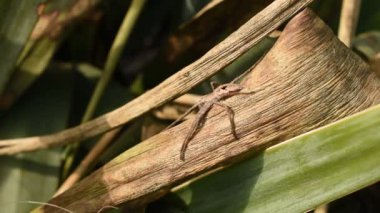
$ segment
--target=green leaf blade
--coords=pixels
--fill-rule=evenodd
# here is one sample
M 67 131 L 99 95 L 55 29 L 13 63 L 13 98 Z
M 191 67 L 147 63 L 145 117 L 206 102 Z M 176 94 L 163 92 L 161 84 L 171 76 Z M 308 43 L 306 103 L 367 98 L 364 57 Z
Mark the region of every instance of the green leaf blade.
M 263 153 L 253 158 L 239 164 L 213 174 L 191 184 L 186 188 L 182 189 L 177 193 L 189 204 L 189 212 L 303 212 L 314 208 L 321 204 L 329 202 L 380 180 L 380 142 L 380 105 L 312 132 L 297 137 L 270 148 Z
M 22 137 L 34 135 L 46 134 L 53 131 L 58 131 L 67 127 L 69 120 L 74 76 L 74 72 L 59 70 L 52 70 L 41 77 L 31 88 L 19 102 L 2 116 L 2 125 L 0 125 L 0 138 L 9 138 Z M 54 193 L 58 185 L 61 161 L 61 155 L 60 148 L 49 149 L 31 153 L 25 153 L 15 156 L 4 156 L 0 158 L 0 212 L 27 212 L 36 207 L 36 204 L 26 203 L 28 201 L 43 202 L 49 199 Z
M 0 10 L 1 14 L 0 21 L 0 51 L 0 94 L 1 94 L 13 71 L 19 56 L 37 20 L 37 15 L 36 8 L 38 4 L 42 2 L 42 0 L 17 0 L 13 1 L 0 1 Z

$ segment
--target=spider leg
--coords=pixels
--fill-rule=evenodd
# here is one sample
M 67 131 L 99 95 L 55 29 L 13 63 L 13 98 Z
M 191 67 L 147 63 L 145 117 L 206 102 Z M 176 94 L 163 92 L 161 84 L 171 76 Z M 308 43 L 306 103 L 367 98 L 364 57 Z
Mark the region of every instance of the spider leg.
M 238 137 L 235 130 L 234 113 L 232 109 L 228 106 L 224 104 L 217 102 L 213 103 L 218 106 L 222 107 L 227 111 L 229 118 L 231 129 L 231 133 L 234 137 L 237 141 L 238 139 Z
M 185 152 L 190 141 L 195 135 L 200 126 L 200 125 L 210 109 L 211 109 L 212 105 L 212 103 L 205 103 L 199 111 L 197 115 L 191 126 L 190 130 L 185 139 L 181 148 L 180 154 L 180 158 L 183 162 L 185 157 Z
M 164 129 L 166 130 L 169 129 L 177 124 L 182 120 L 189 114 L 197 107 L 202 103 L 199 103 L 194 105 L 190 108 L 183 114 L 177 119 L 168 126 Z
M 255 91 L 247 91 L 245 92 L 238 92 L 237 95 L 242 95 L 253 94 L 257 92 Z
M 256 89 L 253 89 L 249 91 L 241 91 L 235 94 L 237 95 L 241 95 L 254 94 L 258 92 L 262 91 L 266 88 L 260 88 Z

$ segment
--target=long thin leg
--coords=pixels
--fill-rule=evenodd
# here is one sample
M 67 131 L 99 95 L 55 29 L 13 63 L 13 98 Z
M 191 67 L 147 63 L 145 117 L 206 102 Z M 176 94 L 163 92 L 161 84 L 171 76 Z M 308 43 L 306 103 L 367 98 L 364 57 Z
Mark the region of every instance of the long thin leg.
M 231 132 L 235 139 L 238 140 L 238 138 L 235 130 L 234 113 L 232 109 L 228 106 L 224 104 L 217 102 L 213 103 L 218 106 L 222 107 L 227 111 L 229 118 L 231 128 Z
M 189 109 L 177 119 L 168 126 L 164 129 L 166 130 L 169 129 L 177 124 L 182 120 L 189 114 L 197 107 L 201 104 L 199 103 L 194 105 Z
M 256 89 L 249 91 L 239 92 L 235 95 L 241 95 L 254 94 L 265 89 L 266 88 L 262 88 L 260 89 Z
M 256 90 L 252 90 L 252 91 L 243 92 L 239 92 L 235 95 L 244 95 L 253 94 L 257 92 Z
M 211 109 L 212 105 L 212 103 L 206 103 L 200 109 L 196 117 L 191 126 L 190 130 L 187 135 L 185 139 L 181 148 L 180 154 L 180 158 L 183 162 L 185 157 L 185 152 L 190 141 L 195 135 L 202 121 L 207 114 L 210 109 Z

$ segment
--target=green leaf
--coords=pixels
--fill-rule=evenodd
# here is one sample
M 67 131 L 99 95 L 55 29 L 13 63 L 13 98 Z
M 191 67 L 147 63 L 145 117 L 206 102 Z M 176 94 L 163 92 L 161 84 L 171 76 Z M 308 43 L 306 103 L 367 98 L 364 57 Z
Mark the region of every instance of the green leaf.
M 1 117 L 0 138 L 10 138 L 32 136 L 50 133 L 61 130 L 67 127 L 69 116 L 74 73 L 60 70 L 55 72 L 48 72 L 39 79 L 36 83 L 14 107 Z M 58 184 L 61 158 L 59 149 L 49 149 L 47 150 L 19 155 L 12 157 L 0 157 L 0 212 L 26 212 L 36 207 L 35 205 L 24 203 L 26 201 L 46 201 L 52 196 L 56 189 Z
M 57 29 L 68 31 L 78 18 L 90 8 L 95 6 L 100 0 L 93 1 L 92 4 L 79 7 L 81 1 L 73 0 L 61 0 L 49 1 L 35 0 L 31 1 L 27 0 L 5 1 L 0 1 L 0 10 L 2 15 L 0 18 L 0 50 L 2 50 L 0 54 L 0 108 L 5 109 L 9 108 L 33 83 L 45 70 L 58 47 L 65 35 Z M 56 13 L 59 14 L 60 23 L 55 23 L 51 15 Z M 39 13 L 40 19 L 36 25 Z M 52 26 L 48 27 L 50 23 Z
M 178 193 L 188 204 L 188 212 L 304 212 L 325 203 L 337 199 L 380 180 L 380 105 L 334 123 L 297 137 L 270 148 L 253 158 L 210 175 L 192 183 L 187 187 L 179 189 Z
M 14 0 L 10 1 L 4 0 L 0 0 L 0 51 L 0 95 L 3 91 L 10 77 L 15 66 L 19 56 L 30 34 L 34 27 L 35 23 L 37 19 L 37 14 L 36 9 L 39 3 L 44 2 L 41 0 Z
M 29 50 L 28 56 L 23 60 L 18 65 L 14 71 L 12 77 L 4 91 L 3 95 L 6 99 L 7 103 L 3 103 L 5 107 L 8 107 L 14 103 L 32 84 L 45 70 L 49 63 L 55 51 L 58 46 L 59 41 L 54 41 L 47 39 L 43 39 L 35 43 Z

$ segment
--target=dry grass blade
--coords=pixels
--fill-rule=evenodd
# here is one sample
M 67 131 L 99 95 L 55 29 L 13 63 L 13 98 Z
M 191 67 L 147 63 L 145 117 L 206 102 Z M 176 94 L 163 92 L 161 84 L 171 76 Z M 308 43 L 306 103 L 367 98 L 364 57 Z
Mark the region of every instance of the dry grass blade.
M 21 143 L 16 145 L 3 148 L 0 149 L 0 155 L 12 155 L 17 153 L 37 150 L 54 146 L 61 145 L 83 140 L 117 127 L 124 124 L 157 107 L 172 100 L 214 74 L 222 68 L 229 64 L 238 57 L 260 41 L 265 36 L 275 29 L 286 20 L 292 16 L 298 11 L 313 1 L 311 0 L 277 0 L 251 19 L 235 32 L 222 42 L 213 48 L 201 58 L 195 62 L 181 70 L 151 90 L 121 107 L 109 113 L 76 127 L 57 133 L 49 135 L 17 139 L 10 139 L 14 142 Z M 11 140 L 2 140 L 0 143 L 9 143 Z
M 353 38 L 354 38 L 357 26 L 359 15 L 360 10 L 361 0 L 344 0 L 342 4 L 342 8 L 341 12 L 340 23 L 338 34 L 339 39 L 345 44 L 349 47 L 351 47 Z
M 96 164 L 96 163 L 101 154 L 103 154 L 103 153 L 112 142 L 115 137 L 119 134 L 122 129 L 121 127 L 108 132 L 102 136 L 96 144 L 85 157 L 81 162 L 69 176 L 61 185 L 57 191 L 54 196 L 57 196 L 71 187 L 84 177 L 83 176 Z
M 309 10 L 305 10 L 290 21 L 274 46 L 244 83 L 247 88 L 265 88 L 254 95 L 234 96 L 224 102 L 234 110 L 239 140 L 235 140 L 230 133 L 229 121 L 222 109 L 216 107 L 211 110 L 203 127 L 192 140 L 187 150 L 185 162 L 179 160 L 180 148 L 192 122 L 192 119 L 148 139 L 127 151 L 73 187 L 48 202 L 78 212 L 95 212 L 103 206 L 109 205 L 113 206 L 121 204 L 132 208 L 149 202 L 168 192 L 170 188 L 191 178 L 209 171 L 222 165 L 228 165 L 259 151 L 264 148 L 360 111 L 380 102 L 380 84 L 374 73 L 370 72 L 368 65 L 339 41 L 325 24 Z M 42 206 L 37 212 L 55 212 L 48 206 Z

